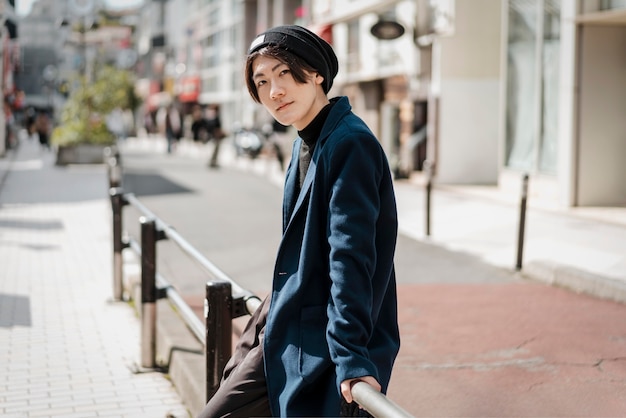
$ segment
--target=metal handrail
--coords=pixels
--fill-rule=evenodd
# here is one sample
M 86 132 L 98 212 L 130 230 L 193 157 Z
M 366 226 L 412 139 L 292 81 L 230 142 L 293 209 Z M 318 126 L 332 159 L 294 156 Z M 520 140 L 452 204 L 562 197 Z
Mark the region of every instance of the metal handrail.
M 396 404 L 383 394 L 370 385 L 362 381 L 360 381 L 352 385 L 351 392 L 354 400 L 372 415 L 376 417 L 405 418 L 411 418 L 413 416 Z
M 172 227 L 164 222 L 151 211 L 132 193 L 128 193 L 123 195 L 127 202 L 135 207 L 145 216 L 155 220 L 158 229 L 174 242 L 188 255 L 217 280 L 230 283 L 233 291 L 233 294 L 244 298 L 247 312 L 251 315 L 260 304 L 260 299 L 251 292 L 243 288 L 233 280 L 225 273 L 209 260 L 186 240 Z
M 176 289 L 159 273 L 157 273 L 157 287 L 165 290 L 168 300 L 174 305 L 193 334 L 203 345 L 206 344 L 205 339 L 205 326 L 202 322 L 180 295 Z M 135 239 L 129 238 L 129 247 L 138 255 L 141 256 L 141 246 Z

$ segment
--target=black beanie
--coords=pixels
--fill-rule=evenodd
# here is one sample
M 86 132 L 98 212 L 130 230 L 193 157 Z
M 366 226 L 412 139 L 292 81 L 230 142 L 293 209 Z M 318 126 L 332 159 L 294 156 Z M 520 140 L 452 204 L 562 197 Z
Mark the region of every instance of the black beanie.
M 248 55 L 264 47 L 272 45 L 282 48 L 299 57 L 316 70 L 324 77 L 323 89 L 327 94 L 338 71 L 338 63 L 337 58 L 331 46 L 320 37 L 311 31 L 303 27 L 295 25 L 288 25 L 275 27 L 264 32 L 257 36 L 250 46 Z

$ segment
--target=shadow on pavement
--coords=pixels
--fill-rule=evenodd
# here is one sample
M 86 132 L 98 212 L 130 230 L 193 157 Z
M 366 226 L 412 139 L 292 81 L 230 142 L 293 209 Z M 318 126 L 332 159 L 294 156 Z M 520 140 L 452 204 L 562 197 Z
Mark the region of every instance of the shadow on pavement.
M 31 313 L 30 298 L 26 296 L 0 293 L 0 305 L 3 311 L 13 313 L 10 315 L 0 315 L 0 328 L 9 328 L 15 326 L 24 326 L 31 327 Z
M 169 194 L 184 193 L 192 193 L 193 190 L 184 187 L 158 174 L 152 173 L 131 173 L 125 172 L 123 176 L 123 185 L 125 193 L 133 193 L 137 196 L 145 196 Z
M 42 221 L 27 221 L 20 219 L 0 219 L 0 228 L 24 229 L 41 230 L 60 230 L 64 228 L 63 224 L 60 220 Z

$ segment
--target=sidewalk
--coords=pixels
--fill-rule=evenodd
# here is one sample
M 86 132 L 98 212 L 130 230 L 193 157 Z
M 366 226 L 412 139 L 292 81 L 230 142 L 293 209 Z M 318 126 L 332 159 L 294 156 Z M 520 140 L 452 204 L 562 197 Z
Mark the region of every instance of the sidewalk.
M 0 416 L 20 418 L 25 417 L 189 417 L 188 413 L 175 389 L 165 375 L 158 373 L 133 373 L 133 367 L 139 362 L 140 328 L 138 319 L 127 303 L 110 301 L 112 272 L 110 226 L 110 204 L 106 193 L 107 183 L 105 166 L 86 166 L 54 167 L 54 152 L 41 150 L 35 141 L 22 140 L 20 146 L 0 159 L 0 342 Z
M 590 295 L 626 303 L 626 208 L 581 208 L 557 209 L 529 194 L 527 204 L 522 254 L 522 265 L 521 274 L 525 277 Z M 407 181 L 396 181 L 401 231 L 411 237 L 429 242 L 450 250 L 472 254 L 492 265 L 514 270 L 517 263 L 521 194 L 507 195 L 494 186 L 456 186 L 434 185 L 431 195 L 431 237 L 425 237 L 425 190 L 422 179 L 418 177 Z

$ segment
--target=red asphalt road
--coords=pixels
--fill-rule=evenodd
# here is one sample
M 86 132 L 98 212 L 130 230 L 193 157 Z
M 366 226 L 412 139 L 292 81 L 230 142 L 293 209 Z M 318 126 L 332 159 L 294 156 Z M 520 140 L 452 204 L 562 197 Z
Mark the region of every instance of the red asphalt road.
M 534 282 L 518 282 L 499 284 L 412 284 L 399 286 L 399 318 L 401 327 L 402 345 L 387 396 L 416 417 L 573 417 L 626 416 L 626 305 L 599 299 Z
M 398 286 L 400 325 L 402 342 L 387 396 L 415 417 L 626 417 L 626 305 L 579 294 L 531 281 L 521 281 L 499 284 L 402 284 Z M 235 332 L 242 329 L 248 317 L 234 319 Z M 202 299 L 197 297 L 196 303 L 189 301 L 198 314 L 202 316 Z

